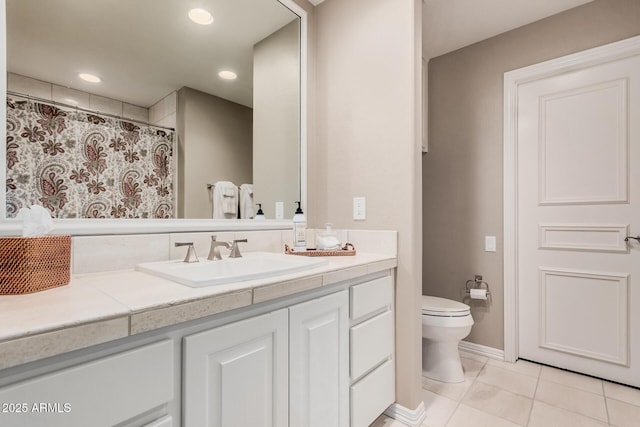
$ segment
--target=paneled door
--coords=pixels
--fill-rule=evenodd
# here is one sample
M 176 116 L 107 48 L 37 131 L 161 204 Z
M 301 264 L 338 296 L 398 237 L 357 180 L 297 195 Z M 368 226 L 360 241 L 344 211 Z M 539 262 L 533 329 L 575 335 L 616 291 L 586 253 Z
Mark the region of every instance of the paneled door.
M 541 78 L 520 84 L 517 94 L 517 228 L 518 314 L 519 357 L 635 386 L 640 386 L 640 242 L 626 237 L 640 235 L 640 55 L 612 59 Z

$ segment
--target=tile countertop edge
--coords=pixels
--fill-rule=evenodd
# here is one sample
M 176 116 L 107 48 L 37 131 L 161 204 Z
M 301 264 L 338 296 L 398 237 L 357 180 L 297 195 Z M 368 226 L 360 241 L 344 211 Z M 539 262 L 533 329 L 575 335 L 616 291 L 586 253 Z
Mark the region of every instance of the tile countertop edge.
M 66 291 L 72 294 L 76 291 L 81 294 L 88 288 L 103 297 L 95 304 L 110 304 L 113 309 L 90 317 L 86 315 L 87 308 L 75 317 L 62 319 L 45 325 L 36 323 L 27 308 L 20 310 L 2 310 L 3 301 L 0 295 L 0 326 L 5 318 L 23 312 L 24 322 L 18 322 L 22 327 L 4 334 L 0 329 L 0 350 L 25 339 L 33 342 L 32 348 L 39 348 L 38 340 L 48 341 L 53 334 L 72 335 L 74 330 L 92 330 L 94 326 L 119 319 L 127 319 L 129 327 L 126 336 L 121 333 L 112 335 L 113 339 L 122 338 L 191 320 L 202 318 L 237 308 L 247 307 L 258 303 L 291 295 L 321 286 L 325 286 L 397 267 L 397 257 L 380 254 L 359 254 L 353 257 L 331 260 L 329 265 L 306 272 L 231 285 L 220 293 L 212 289 L 192 289 L 174 282 L 131 270 L 90 274 L 74 276 Z M 130 283 L 122 282 L 122 277 L 145 279 L 147 288 L 158 282 L 175 295 L 146 307 L 140 308 L 127 302 L 127 295 L 118 291 L 136 291 Z M 59 345 L 56 350 L 34 358 L 33 354 L 5 354 L 0 369 L 16 366 L 31 361 L 94 345 L 105 341 L 104 336 L 83 337 L 80 344 L 69 337 L 69 346 Z M 158 319 L 158 315 L 172 310 L 176 315 L 170 320 L 137 326 L 140 318 Z M 231 299 L 238 299 L 227 306 L 203 308 L 216 305 L 218 299 Z M 37 298 L 39 306 L 50 295 L 45 292 L 28 295 Z M 197 308 L 194 313 L 188 313 L 192 307 Z M 14 360 L 7 360 L 6 355 Z M 110 283 L 115 287 L 109 288 Z

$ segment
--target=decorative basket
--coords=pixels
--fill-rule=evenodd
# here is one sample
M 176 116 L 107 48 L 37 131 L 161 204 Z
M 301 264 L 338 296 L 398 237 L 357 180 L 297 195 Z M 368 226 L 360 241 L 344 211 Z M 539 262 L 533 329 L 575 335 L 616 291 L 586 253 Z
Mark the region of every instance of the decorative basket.
M 285 244 L 285 254 L 304 256 L 352 256 L 356 254 L 355 247 L 350 243 L 346 243 L 341 250 L 319 250 L 313 249 L 302 251 L 293 251 L 289 246 Z
M 68 284 L 70 280 L 70 262 L 71 236 L 46 236 L 29 238 L 19 237 L 12 237 L 0 238 L 0 294 L 9 295 L 32 293 Z

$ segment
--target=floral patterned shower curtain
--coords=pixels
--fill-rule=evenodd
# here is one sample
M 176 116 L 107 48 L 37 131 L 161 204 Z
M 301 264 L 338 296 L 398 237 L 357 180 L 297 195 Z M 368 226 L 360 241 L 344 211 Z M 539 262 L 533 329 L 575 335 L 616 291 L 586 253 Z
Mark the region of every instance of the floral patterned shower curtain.
M 38 204 L 48 208 L 54 218 L 172 218 L 174 209 L 173 177 L 174 173 L 174 132 L 68 108 L 16 98 L 7 98 L 7 135 L 6 148 L 7 170 L 7 217 L 14 217 L 20 208 Z

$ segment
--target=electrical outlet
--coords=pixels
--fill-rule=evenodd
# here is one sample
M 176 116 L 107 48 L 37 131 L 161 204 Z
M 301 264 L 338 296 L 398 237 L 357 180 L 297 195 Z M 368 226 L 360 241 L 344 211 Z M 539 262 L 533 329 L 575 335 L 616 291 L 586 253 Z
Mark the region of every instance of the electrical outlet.
M 275 205 L 275 219 L 280 220 L 284 219 L 284 207 L 283 202 L 276 202 Z
M 366 220 L 366 201 L 365 197 L 354 197 L 353 202 L 353 220 Z
M 485 236 L 485 252 L 496 252 L 496 237 L 494 236 Z

